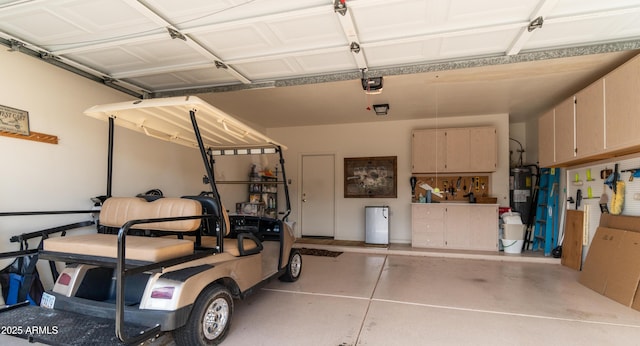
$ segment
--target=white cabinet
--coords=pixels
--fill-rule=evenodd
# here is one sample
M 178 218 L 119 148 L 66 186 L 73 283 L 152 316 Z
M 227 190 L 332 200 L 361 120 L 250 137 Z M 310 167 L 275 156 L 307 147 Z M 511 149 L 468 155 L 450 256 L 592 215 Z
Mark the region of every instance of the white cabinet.
M 554 132 L 555 118 L 555 109 L 551 109 L 538 118 L 538 160 L 541 167 L 552 167 L 555 163 L 555 136 Z
M 497 135 L 495 127 L 478 127 L 476 128 L 459 128 L 427 129 L 413 130 L 412 135 L 412 173 L 458 172 L 494 172 L 497 168 Z
M 606 151 L 623 149 L 640 145 L 640 101 L 638 97 L 640 93 L 640 56 L 637 56 L 621 66 L 604 77 L 605 81 L 606 127 Z
M 556 162 L 567 162 L 574 159 L 576 150 L 575 147 L 575 99 L 573 96 L 558 104 L 555 108 L 555 124 L 554 128 L 555 146 L 555 156 Z
M 446 139 L 444 131 L 433 129 L 423 129 L 419 130 L 414 130 L 412 134 L 412 172 L 441 172 L 445 171 L 445 159 Z
M 576 126 L 575 134 L 576 136 L 576 158 L 582 158 L 589 157 L 603 152 L 605 148 L 604 135 L 605 110 L 604 97 L 604 79 L 600 79 L 586 88 L 576 94 L 575 118 Z
M 478 127 L 474 128 L 469 128 L 469 169 L 473 172 L 492 172 L 497 170 L 497 130 L 493 127 Z
M 444 224 L 445 208 L 444 204 L 412 204 L 412 246 L 417 247 L 440 248 L 445 246 L 444 232 L 445 228 Z
M 481 250 L 498 251 L 498 206 L 493 204 L 465 204 L 443 203 L 427 203 L 423 204 L 415 203 L 412 207 L 412 246 L 424 248 L 443 248 L 465 250 Z
M 573 165 L 627 154 L 640 152 L 640 100 L 637 96 L 640 92 L 640 56 L 637 56 L 626 63 L 559 104 L 538 118 L 538 157 L 541 167 L 556 167 Z
M 575 97 L 571 96 L 538 118 L 538 161 L 541 167 L 554 167 L 561 163 L 568 162 L 575 159 L 576 153 L 575 128 Z
M 469 129 L 463 128 L 444 129 L 446 142 L 445 172 L 467 172 L 470 168 L 470 150 Z

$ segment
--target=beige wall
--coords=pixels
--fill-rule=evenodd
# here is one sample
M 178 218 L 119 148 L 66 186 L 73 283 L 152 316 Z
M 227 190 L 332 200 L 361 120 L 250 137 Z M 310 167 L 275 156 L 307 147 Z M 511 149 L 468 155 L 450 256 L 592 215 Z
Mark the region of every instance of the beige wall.
M 411 175 L 411 131 L 415 129 L 435 127 L 435 119 L 424 119 L 407 121 L 385 121 L 357 124 L 277 128 L 268 129 L 267 135 L 289 147 L 285 154 L 288 178 L 292 180 L 290 187 L 293 211 L 289 220 L 297 222 L 296 231 L 300 236 L 300 192 L 301 156 L 307 154 L 335 154 L 336 169 L 335 173 L 336 217 L 335 239 L 344 240 L 364 240 L 364 207 L 368 205 L 390 205 L 391 223 L 390 237 L 392 243 L 410 243 L 411 239 L 410 203 L 411 201 L 409 179 Z M 398 199 L 375 199 L 343 198 L 343 158 L 348 157 L 368 157 L 371 156 L 397 156 L 398 172 Z M 509 126 L 507 114 L 497 114 L 446 118 L 439 118 L 438 127 L 496 126 L 498 133 L 498 171 L 492 174 L 493 195 L 498 197 L 499 204 L 509 206 Z
M 59 144 L 55 145 L 0 136 L 0 149 L 2 153 L 2 175 L 0 179 L 0 212 L 59 210 L 88 210 L 92 208 L 91 197 L 106 194 L 106 183 L 107 123 L 83 115 L 83 111 L 93 105 L 127 100 L 131 97 L 20 53 L 9 52 L 5 49 L 0 49 L 0 104 L 28 111 L 31 130 L 59 136 Z M 203 188 L 201 177 L 204 173 L 198 152 L 139 135 L 128 130 L 121 130 L 115 135 L 118 140 L 114 165 L 113 195 L 134 195 L 152 188 L 161 188 L 168 196 L 200 192 Z M 10 236 L 90 219 L 86 215 L 21 217 L 0 217 L 0 252 L 18 250 L 18 244 L 9 242 Z M 10 261 L 0 261 L 1 268 Z
M 85 210 L 91 208 L 90 197 L 105 194 L 107 124 L 84 116 L 81 112 L 92 105 L 126 100 L 132 97 L 21 54 L 0 50 L 0 74 L 4 77 L 0 87 L 0 104 L 29 111 L 31 130 L 60 136 L 60 144 L 54 145 L 4 137 L 0 137 L 0 147 L 3 151 L 3 175 L 0 181 L 0 212 L 42 210 Z M 302 154 L 330 153 L 336 156 L 336 239 L 364 240 L 364 206 L 385 204 L 391 207 L 391 242 L 410 243 L 410 230 L 410 135 L 412 129 L 435 127 L 434 119 L 405 121 L 384 121 L 361 124 L 282 128 L 268 129 L 268 135 L 290 147 L 285 153 L 288 176 L 291 180 L 292 212 L 290 220 L 299 222 L 300 159 Z M 204 173 L 196 151 L 142 136 L 127 130 L 118 130 L 114 169 L 114 195 L 134 195 L 152 188 L 160 188 L 168 195 L 196 194 L 207 187 L 200 182 Z M 398 156 L 398 199 L 343 199 L 343 157 Z M 439 118 L 438 127 L 453 127 L 493 125 L 498 128 L 499 170 L 492 175 L 493 194 L 498 197 L 500 205 L 508 205 L 509 124 L 507 114 Z M 13 235 L 87 219 L 87 216 L 60 216 L 56 217 L 0 217 L 0 251 L 16 250 L 18 245 L 7 241 Z M 223 180 L 247 172 L 253 163 L 273 166 L 278 160 L 271 158 L 266 161 L 255 162 L 248 159 L 233 166 L 219 159 L 216 175 Z M 223 199 L 229 210 L 234 208 L 233 203 L 246 199 L 246 189 L 228 186 L 220 189 L 236 190 Z

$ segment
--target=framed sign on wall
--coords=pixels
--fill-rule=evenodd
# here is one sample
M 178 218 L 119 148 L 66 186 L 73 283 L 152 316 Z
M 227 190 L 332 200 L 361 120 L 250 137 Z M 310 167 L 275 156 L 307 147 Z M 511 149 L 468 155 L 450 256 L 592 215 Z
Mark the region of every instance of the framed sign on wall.
M 397 156 L 389 156 L 387 157 L 376 157 L 344 158 L 344 198 L 397 198 Z
M 30 135 L 29 122 L 29 115 L 27 111 L 0 105 L 0 131 L 4 131 L 23 135 L 28 136 Z

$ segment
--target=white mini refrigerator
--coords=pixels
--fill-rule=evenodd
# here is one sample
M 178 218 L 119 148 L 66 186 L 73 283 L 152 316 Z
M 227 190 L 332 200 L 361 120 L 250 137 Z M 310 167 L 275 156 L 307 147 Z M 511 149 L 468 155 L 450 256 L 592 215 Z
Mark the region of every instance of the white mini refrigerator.
M 365 206 L 365 243 L 370 244 L 389 244 L 389 206 Z

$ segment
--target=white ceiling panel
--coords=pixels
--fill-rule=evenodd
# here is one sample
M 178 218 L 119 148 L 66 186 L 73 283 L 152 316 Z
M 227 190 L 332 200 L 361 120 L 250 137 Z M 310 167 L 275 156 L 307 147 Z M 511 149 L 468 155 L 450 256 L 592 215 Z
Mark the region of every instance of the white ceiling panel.
M 406 64 L 418 62 L 422 62 L 432 60 L 436 60 L 440 53 L 442 38 L 436 38 L 428 40 L 404 43 L 393 44 L 382 46 L 367 47 L 366 52 L 367 60 L 371 68 L 383 67 L 392 64 Z
M 327 13 L 322 15 L 304 16 L 283 20 L 266 23 L 271 30 L 277 37 L 281 46 L 276 48 L 276 50 L 289 50 L 291 46 L 294 50 L 307 49 L 314 49 L 315 47 L 336 46 L 334 45 L 348 44 L 340 28 L 340 24 L 335 13 Z
M 549 17 L 550 18 L 554 18 L 570 16 L 575 14 L 596 13 L 608 12 L 608 11 L 627 8 L 634 8 L 640 6 L 640 1 L 636 0 L 609 0 L 605 1 L 601 0 L 559 0 Z
M 409 2 L 391 1 L 386 5 L 368 6 L 363 4 L 353 9 L 354 17 L 360 29 L 359 33 L 362 41 L 367 43 L 382 40 L 390 40 L 423 35 L 444 34 L 454 31 L 466 30 L 472 32 L 472 29 L 483 30 L 489 27 L 508 24 L 528 22 L 530 14 L 538 2 L 534 0 L 522 1 L 496 0 L 489 2 L 480 1 L 476 2 L 459 0 L 449 1 L 430 1 L 414 0 Z
M 211 63 L 211 61 L 189 48 L 183 40 L 165 40 L 163 41 L 147 42 L 140 44 L 124 44 L 118 47 L 112 47 L 88 51 L 89 52 L 67 54 L 68 57 L 94 68 L 100 68 L 111 74 L 117 74 L 130 73 L 139 74 L 139 71 L 150 71 L 150 73 L 167 65 L 172 66 L 172 69 L 180 69 L 184 66 L 200 64 Z
M 517 34 L 519 30 L 504 30 L 492 32 L 482 32 L 475 34 L 463 35 L 448 37 L 442 39 L 441 50 L 437 59 L 443 59 L 458 58 L 466 56 L 469 57 L 493 54 L 499 54 L 505 51 Z
M 298 17 L 260 23 L 243 25 L 217 31 L 198 33 L 199 41 L 223 59 L 237 59 L 264 56 L 286 52 L 297 52 L 316 49 L 318 47 L 324 47 L 349 46 L 340 29 L 340 25 L 334 13 L 329 13 L 322 15 Z
M 223 70 L 212 67 L 169 73 L 165 73 L 153 75 L 148 75 L 140 77 L 128 78 L 126 80 L 132 83 L 138 83 L 146 86 L 159 88 L 163 90 L 170 90 L 179 88 L 186 83 L 194 87 L 204 87 L 219 83 L 224 83 L 231 84 L 236 80 Z
M 259 80 L 272 79 L 281 79 L 287 77 L 299 75 L 302 69 L 293 58 L 273 60 L 250 62 L 239 64 L 235 64 L 234 67 L 246 76 L 252 79 Z
M 29 42 L 51 50 L 65 49 L 69 47 L 91 45 L 99 42 L 119 40 L 124 38 L 133 37 L 154 32 L 158 32 L 162 29 L 122 1 L 102 0 L 91 1 L 77 0 L 69 0 L 65 1 L 35 1 L 36 5 L 32 5 L 28 2 L 23 5 L 12 6 L 0 12 L 0 21 L 13 33 Z
M 325 72 L 352 71 L 358 68 L 352 54 L 346 50 L 332 53 L 298 56 L 295 58 L 302 69 L 303 74 L 315 74 Z
M 191 0 L 187 1 L 165 0 L 147 0 L 145 2 L 162 13 L 166 14 L 166 18 L 183 27 L 196 27 L 202 25 L 208 25 L 212 23 L 222 23 L 247 20 L 257 17 L 280 14 L 294 11 L 322 6 L 331 9 L 332 1 L 324 0 L 299 0 L 293 1 L 271 0 Z
M 253 54 L 257 51 L 262 52 L 268 50 L 272 47 L 274 39 L 271 34 L 262 24 L 253 25 L 238 26 L 224 30 L 198 34 L 198 40 L 223 59 L 230 59 L 234 57 L 242 57 Z
M 267 0 L 0 0 L 0 43 L 13 51 L 19 51 L 58 64 L 67 64 L 67 68 L 82 75 L 90 74 L 96 80 L 138 97 L 157 97 L 209 90 L 213 92 L 252 89 L 267 82 L 283 93 L 290 86 L 342 81 L 360 88 L 362 71 L 372 76 L 408 78 L 409 74 L 435 70 L 444 71 L 473 67 L 565 58 L 640 49 L 640 0 L 299 0 L 293 1 Z M 521 106 L 522 96 L 508 95 L 510 102 L 501 94 L 510 87 L 490 89 L 491 83 L 469 82 L 470 88 L 482 88 L 483 93 L 497 93 L 482 99 L 499 100 L 506 112 L 526 113 Z M 592 72 L 573 73 L 574 82 L 555 83 L 556 95 L 571 93 L 566 88 L 594 80 Z M 404 91 L 392 93 L 393 83 L 386 85 L 381 101 L 392 103 L 405 95 Z M 586 65 L 600 73 L 621 61 L 614 59 L 605 62 L 594 58 L 594 64 Z M 548 103 L 553 90 L 545 89 L 537 99 Z M 539 16 L 543 21 L 543 27 L 526 29 Z M 494 108 L 475 105 L 478 112 Z M 406 111 L 414 116 L 420 112 L 416 109 Z M 408 108 L 393 106 L 400 111 Z
M 640 35 L 640 11 L 620 15 L 589 18 L 567 22 L 552 22 L 551 20 L 543 25 L 541 29 L 535 31 L 533 36 L 525 46 L 525 49 L 540 49 L 546 47 L 573 45 L 577 45 L 596 40 L 600 42 L 605 42 L 617 38 L 629 38 Z

